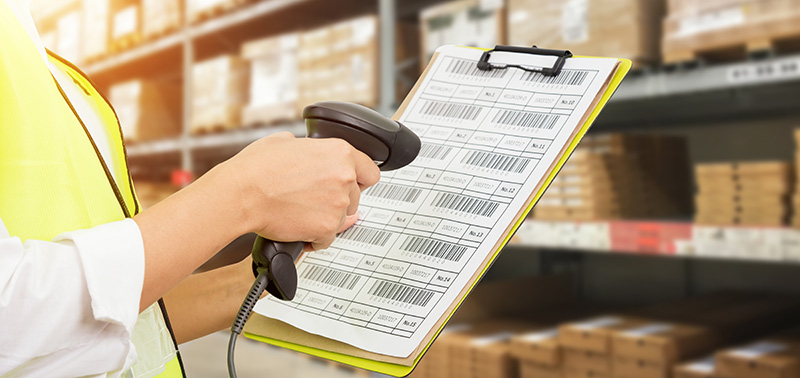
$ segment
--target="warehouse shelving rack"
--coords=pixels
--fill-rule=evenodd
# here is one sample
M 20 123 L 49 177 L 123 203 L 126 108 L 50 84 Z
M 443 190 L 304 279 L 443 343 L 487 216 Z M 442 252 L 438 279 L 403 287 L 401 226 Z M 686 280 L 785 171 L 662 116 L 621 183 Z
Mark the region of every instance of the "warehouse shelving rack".
M 666 67 L 638 69 L 625 80 L 597 122 L 596 128 L 603 130 L 638 130 L 644 126 L 712 121 L 738 120 L 765 114 L 800 116 L 795 94 L 800 92 L 800 54 L 783 56 L 767 55 L 745 61 L 714 64 L 673 65 Z M 215 18 L 186 26 L 180 30 L 92 64 L 85 68 L 88 73 L 104 82 L 119 72 L 136 65 L 155 65 L 171 59 L 182 63 L 171 69 L 183 72 L 184 99 L 189 98 L 191 87 L 191 65 L 198 56 L 208 56 L 209 52 L 195 46 L 198 40 L 207 41 L 220 34 L 224 44 L 237 44 L 247 40 L 294 29 L 297 25 L 278 25 L 256 34 L 249 30 L 290 13 L 305 12 L 320 4 L 319 0 L 271 0 L 251 3 Z M 133 165 L 153 157 L 169 155 L 177 160 L 184 171 L 199 173 L 195 163 L 197 156 L 209 153 L 225 156 L 262 137 L 275 132 L 288 131 L 298 135 L 304 135 L 304 124 L 297 121 L 266 127 L 236 129 L 221 133 L 201 135 L 189 135 L 190 101 L 183 101 L 183 134 L 178 138 L 130 144 L 127 151 Z M 399 67 L 395 62 L 393 46 L 396 18 L 414 13 L 420 8 L 439 2 L 435 0 L 420 0 L 401 2 L 393 0 L 363 0 L 350 5 L 358 12 L 378 12 L 380 19 L 380 111 L 390 115 L 394 108 L 395 74 Z M 571 251 L 582 250 L 570 245 L 543 247 L 539 245 L 522 243 L 519 248 Z M 310 16 L 306 26 L 325 20 L 332 13 L 324 12 L 325 16 Z
M 209 149 L 242 146 L 259 138 L 280 131 L 288 131 L 298 135 L 304 135 L 304 128 L 301 122 L 294 122 L 273 127 L 236 130 L 222 134 L 194 136 L 188 132 L 191 119 L 191 102 L 186 100 L 191 97 L 191 70 L 198 54 L 195 41 L 220 33 L 233 32 L 238 42 L 251 35 L 247 30 L 248 26 L 272 20 L 282 12 L 289 11 L 304 12 L 303 7 L 321 6 L 321 1 L 301 0 L 270 0 L 248 4 L 229 13 L 195 24 L 188 24 L 176 32 L 109 57 L 86 67 L 86 73 L 101 80 L 120 70 L 149 59 L 156 65 L 160 55 L 180 56 L 181 65 L 179 69 L 183 74 L 182 86 L 183 98 L 182 104 L 183 134 L 178 138 L 135 144 L 128 147 L 128 156 L 133 158 L 180 152 L 181 169 L 187 172 L 194 172 L 193 151 L 200 149 Z M 380 26 L 380 44 L 379 111 L 389 115 L 396 106 L 394 102 L 396 68 L 394 46 L 397 3 L 393 0 L 379 0 L 371 5 L 364 2 L 355 2 L 347 7 L 360 7 L 362 11 L 377 7 Z M 184 20 L 189 20 L 188 7 L 184 7 Z M 423 2 L 416 1 L 403 7 L 418 6 Z M 311 16 L 309 22 L 320 16 Z
M 701 124 L 747 121 L 756 122 L 766 116 L 800 119 L 800 54 L 778 56 L 769 54 L 742 61 L 711 64 L 699 63 L 652 68 L 639 68 L 625 80 L 597 121 L 595 129 L 605 131 L 618 130 L 638 132 L 644 129 L 664 129 L 672 124 L 695 129 Z M 530 239 L 537 235 L 525 235 L 524 223 L 516 243 L 512 242 L 487 276 L 505 279 L 537 273 L 573 272 L 584 298 L 614 301 L 620 299 L 648 302 L 672 299 L 719 287 L 764 288 L 800 288 L 797 261 L 730 256 L 662 255 L 610 248 L 584 248 L 571 243 L 544 245 Z M 266 135 L 282 131 L 304 135 L 304 124 L 298 121 L 267 127 L 237 129 L 215 134 L 189 135 L 191 83 L 192 63 L 211 54 L 201 41 L 222 45 L 294 30 L 324 21 L 337 12 L 310 15 L 303 25 L 281 24 L 278 19 L 289 13 L 304 13 L 327 2 L 323 0 L 264 0 L 249 3 L 228 13 L 199 23 L 186 25 L 176 32 L 145 43 L 86 66 L 86 72 L 102 85 L 107 84 L 122 71 L 124 75 L 140 74 L 139 70 L 152 71 L 165 63 L 170 71 L 183 75 L 183 135 L 172 139 L 128 144 L 127 150 L 132 166 L 140 165 L 148 159 L 167 156 L 179 163 L 182 170 L 199 174 L 196 158 L 209 152 L 234 151 Z M 395 63 L 393 45 L 396 19 L 443 0 L 360 0 L 347 3 L 347 7 L 362 13 L 377 11 L 380 21 L 380 111 L 386 115 L 394 110 L 395 74 L 401 66 Z M 249 29 L 276 21 L 257 33 Z

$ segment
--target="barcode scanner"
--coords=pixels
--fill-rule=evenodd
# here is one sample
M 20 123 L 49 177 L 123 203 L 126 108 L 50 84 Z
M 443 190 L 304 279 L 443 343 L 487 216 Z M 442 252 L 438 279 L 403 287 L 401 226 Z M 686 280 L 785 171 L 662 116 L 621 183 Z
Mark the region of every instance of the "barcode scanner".
M 379 167 L 381 171 L 388 171 L 400 168 L 412 162 L 417 156 L 421 147 L 421 142 L 418 136 L 402 124 L 366 107 L 351 103 L 332 101 L 326 101 L 307 106 L 303 112 L 308 138 L 339 138 L 349 142 L 352 146 L 368 155 Z M 252 249 L 253 269 L 256 279 L 244 301 L 234 321 L 228 347 L 228 369 L 230 378 L 236 378 L 233 354 L 236 341 L 261 294 L 266 290 L 275 297 L 282 300 L 292 300 L 296 294 L 298 279 L 295 262 L 302 252 L 305 242 L 277 242 L 258 236 Z

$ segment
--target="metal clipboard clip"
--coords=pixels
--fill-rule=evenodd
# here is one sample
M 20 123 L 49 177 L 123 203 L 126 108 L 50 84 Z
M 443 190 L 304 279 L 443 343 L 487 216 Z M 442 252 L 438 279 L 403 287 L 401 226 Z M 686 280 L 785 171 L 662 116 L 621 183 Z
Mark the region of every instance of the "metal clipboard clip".
M 529 72 L 537 72 L 547 76 L 557 76 L 561 71 L 566 60 L 574 55 L 568 50 L 563 50 L 545 49 L 539 48 L 535 45 L 529 48 L 525 47 L 501 45 L 496 45 L 494 49 L 488 50 L 483 53 L 480 59 L 477 63 L 477 68 L 483 71 L 489 71 L 493 69 L 505 69 L 513 67 Z M 548 67 L 536 68 L 510 64 L 499 64 L 489 63 L 490 53 L 495 52 L 508 52 L 532 54 L 538 55 L 553 56 L 557 57 L 553 67 L 549 68 Z

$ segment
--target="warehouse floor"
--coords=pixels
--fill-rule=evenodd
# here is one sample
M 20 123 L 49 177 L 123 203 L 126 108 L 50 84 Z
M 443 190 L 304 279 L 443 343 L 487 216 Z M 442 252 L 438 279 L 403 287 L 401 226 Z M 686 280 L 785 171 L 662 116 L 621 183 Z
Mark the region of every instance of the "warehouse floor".
M 256 377 L 291 378 L 309 378 L 313 377 L 342 378 L 362 377 L 371 376 L 363 372 L 359 374 L 320 362 L 312 360 L 301 354 L 273 347 L 240 336 L 237 342 L 235 359 L 238 376 L 243 378 Z M 180 348 L 186 370 L 186 376 L 192 378 L 218 378 L 228 376 L 226 356 L 229 333 L 224 330 L 210 335 L 181 345 Z

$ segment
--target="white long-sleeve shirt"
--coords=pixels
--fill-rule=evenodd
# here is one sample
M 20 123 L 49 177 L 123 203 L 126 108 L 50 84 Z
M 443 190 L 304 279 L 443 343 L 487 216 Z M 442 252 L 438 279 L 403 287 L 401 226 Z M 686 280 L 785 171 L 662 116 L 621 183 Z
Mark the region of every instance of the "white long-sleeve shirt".
M 140 231 L 134 220 L 128 219 L 103 225 L 87 230 L 78 230 L 60 235 L 51 241 L 29 240 L 23 243 L 19 238 L 9 234 L 2 221 L 4 214 L 0 214 L 0 377 L 116 377 L 135 362 L 136 354 L 131 341 L 132 330 L 137 319 L 144 274 L 144 249 Z M 120 172 L 114 172 L 109 138 L 99 116 L 93 112 L 90 104 L 68 76 L 48 64 L 52 72 L 86 125 L 115 179 L 119 180 Z M 30 15 L 29 0 L 3 0 L 24 27 L 46 61 L 47 57 Z

